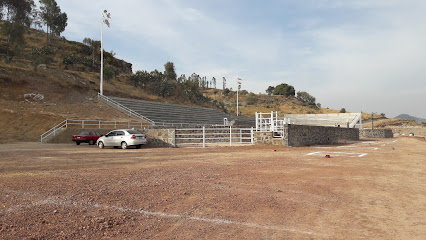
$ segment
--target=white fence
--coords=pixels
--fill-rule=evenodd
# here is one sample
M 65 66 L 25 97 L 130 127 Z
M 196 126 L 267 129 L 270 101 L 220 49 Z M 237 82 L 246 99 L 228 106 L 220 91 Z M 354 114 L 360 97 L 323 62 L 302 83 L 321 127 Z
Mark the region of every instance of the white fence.
M 79 120 L 67 119 L 57 125 L 40 136 L 41 143 L 48 137 L 54 136 L 64 129 L 69 128 L 95 129 L 124 128 L 128 129 L 133 128 L 143 129 L 151 125 L 146 122 L 119 121 L 114 121 L 92 120 Z
M 275 138 L 276 137 L 283 137 L 284 133 L 284 125 L 289 122 L 290 122 L 290 119 L 282 118 L 278 117 L 278 113 L 276 112 L 264 113 L 260 113 L 256 112 L 255 114 L 256 120 L 256 131 L 268 131 L 273 132 Z
M 254 144 L 254 128 L 232 128 L 232 126 L 227 127 L 213 127 L 191 128 L 176 129 L 176 134 L 175 134 L 177 146 L 188 145 L 202 145 L 202 147 L 206 147 L 206 145 L 225 144 L 231 146 L 234 144 Z

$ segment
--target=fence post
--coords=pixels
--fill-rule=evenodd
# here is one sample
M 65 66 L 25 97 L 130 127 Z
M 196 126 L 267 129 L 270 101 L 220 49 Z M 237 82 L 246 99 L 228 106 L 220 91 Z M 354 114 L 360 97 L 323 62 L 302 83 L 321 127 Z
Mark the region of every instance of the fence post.
M 84 129 L 84 120 L 82 120 L 82 129 Z
M 242 136 L 242 130 L 240 128 L 240 143 L 243 143 Z
M 230 128 L 230 146 L 232 146 L 232 126 L 230 126 L 229 130 Z
M 66 119 L 65 122 L 65 128 L 68 128 L 68 125 L 67 127 L 68 123 L 68 119 Z
M 101 121 L 99 121 L 99 130 L 101 127 Z
M 128 122 L 128 127 L 130 130 L 130 122 Z
M 251 143 L 254 144 L 254 138 L 253 127 L 251 127 Z
M 114 126 L 116 127 L 114 127 L 116 130 L 117 126 L 117 121 L 114 121 Z
M 202 130 L 203 132 L 203 148 L 205 148 L 205 126 L 204 125 Z

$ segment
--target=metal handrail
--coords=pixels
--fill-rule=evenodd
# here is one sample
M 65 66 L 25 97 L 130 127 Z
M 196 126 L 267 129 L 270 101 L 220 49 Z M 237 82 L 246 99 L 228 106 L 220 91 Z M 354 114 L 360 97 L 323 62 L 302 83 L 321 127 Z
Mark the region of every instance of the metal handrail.
M 53 134 L 56 134 L 57 129 L 60 129 L 64 127 L 64 125 L 66 129 L 67 125 L 67 122 L 68 120 L 67 119 L 63 121 L 54 127 L 42 134 L 40 137 L 41 142 L 43 142 L 43 140 Z
M 155 125 L 155 122 L 148 118 L 143 116 L 135 111 L 130 109 L 119 103 L 105 96 L 98 93 L 98 98 L 100 99 L 109 105 L 115 107 L 119 110 L 129 115 L 130 116 L 136 117 L 146 121 L 152 124 L 153 125 Z

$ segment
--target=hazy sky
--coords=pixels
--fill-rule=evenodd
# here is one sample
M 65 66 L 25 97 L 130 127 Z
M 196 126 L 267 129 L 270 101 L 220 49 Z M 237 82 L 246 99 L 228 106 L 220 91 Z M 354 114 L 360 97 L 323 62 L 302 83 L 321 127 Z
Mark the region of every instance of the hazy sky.
M 344 107 L 349 111 L 385 113 L 389 117 L 405 113 L 426 119 L 426 0 L 278 0 L 253 1 L 241 0 L 123 0 L 119 1 L 57 0 L 58 5 L 68 14 L 68 26 L 63 35 L 68 39 L 81 42 L 85 37 L 100 40 L 101 14 L 105 8 L 112 14 L 111 28 L 104 28 L 104 48 L 108 51 L 113 50 L 117 57 L 133 63 L 133 70 L 164 70 L 163 65 L 168 61 L 174 62 L 178 75 L 196 73 L 209 79 L 215 76 L 220 87 L 223 77 L 227 77 L 227 86 L 235 89 L 237 77 L 244 79 L 242 89 L 257 93 L 265 93 L 267 86 L 285 83 L 293 85 L 297 91 L 306 91 L 315 97 L 322 106 L 337 109 Z

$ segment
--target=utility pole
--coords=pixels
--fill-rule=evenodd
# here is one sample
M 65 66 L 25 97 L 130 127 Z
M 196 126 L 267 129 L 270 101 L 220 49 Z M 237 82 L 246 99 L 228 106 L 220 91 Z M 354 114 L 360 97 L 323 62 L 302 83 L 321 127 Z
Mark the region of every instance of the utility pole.
M 241 87 L 242 79 L 238 78 L 237 81 L 237 116 L 239 116 L 239 98 L 238 100 L 239 96 L 239 91 Z
M 106 11 L 105 9 L 101 16 L 102 23 L 101 24 L 101 57 L 100 62 L 101 60 L 100 80 L 100 95 L 103 95 L 103 26 L 104 22 L 109 28 L 110 26 L 109 19 L 111 18 L 111 14 Z

